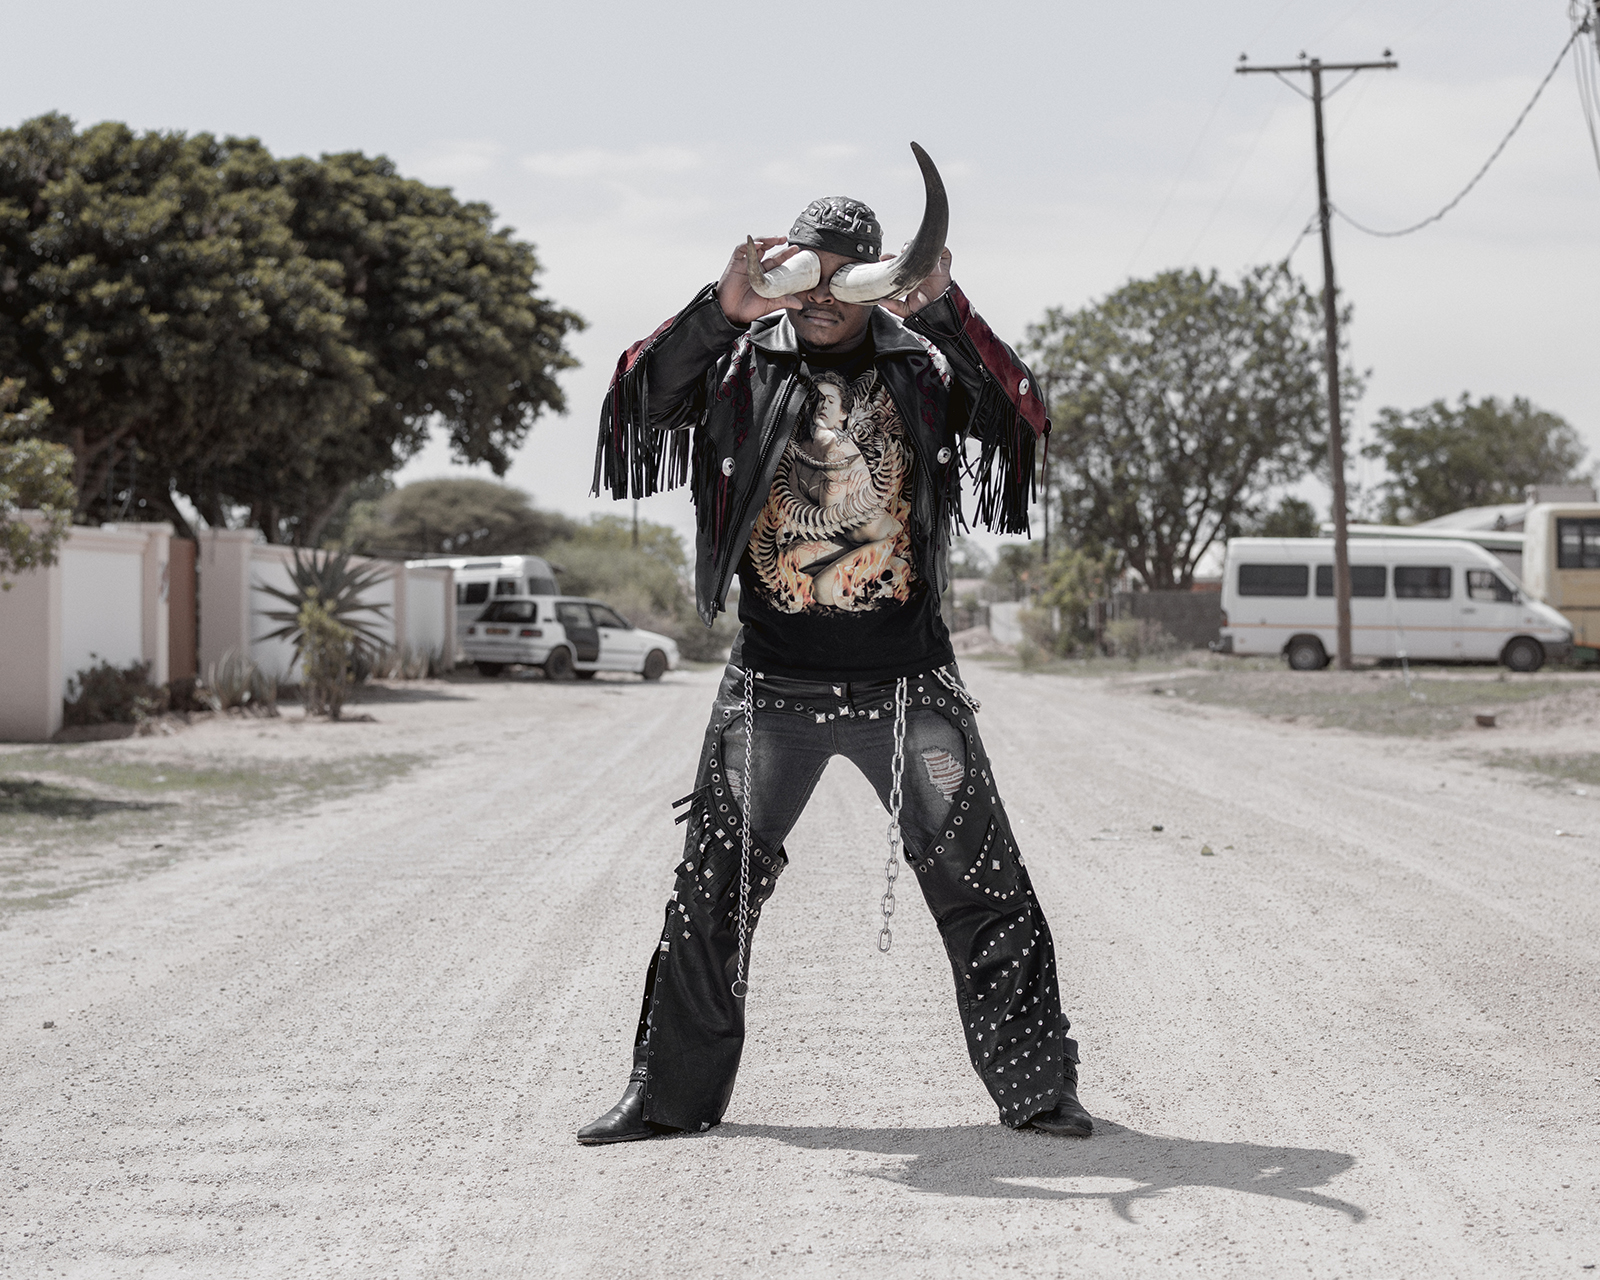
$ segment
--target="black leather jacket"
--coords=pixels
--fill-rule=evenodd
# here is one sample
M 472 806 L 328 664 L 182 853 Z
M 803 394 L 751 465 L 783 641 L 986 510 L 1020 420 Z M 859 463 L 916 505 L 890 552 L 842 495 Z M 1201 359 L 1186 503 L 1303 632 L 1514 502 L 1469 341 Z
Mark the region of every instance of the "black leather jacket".
M 602 411 L 593 492 L 608 488 L 615 498 L 641 497 L 691 481 L 697 514 L 696 591 L 698 612 L 708 626 L 725 605 L 728 588 L 808 394 L 795 333 L 785 310 L 743 327 L 726 320 L 710 284 L 652 335 L 623 353 Z M 870 321 L 877 371 L 893 398 L 916 460 L 911 531 L 915 563 L 938 597 L 947 587 L 947 550 L 952 531 L 966 527 L 960 496 L 963 471 L 975 486 L 975 520 L 998 533 L 1027 533 L 1036 442 L 1050 432 L 1046 410 L 1027 365 L 994 335 L 955 285 L 904 322 L 876 307 Z M 981 446 L 976 460 L 964 456 L 968 437 Z

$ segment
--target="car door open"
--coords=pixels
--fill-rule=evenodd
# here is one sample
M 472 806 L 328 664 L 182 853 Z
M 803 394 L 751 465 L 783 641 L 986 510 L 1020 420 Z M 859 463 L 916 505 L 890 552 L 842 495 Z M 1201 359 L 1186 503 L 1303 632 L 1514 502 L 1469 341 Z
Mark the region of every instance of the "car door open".
M 598 661 L 600 654 L 600 643 L 599 632 L 591 617 L 587 605 L 575 602 L 558 602 L 555 607 L 557 620 L 563 625 L 567 639 L 572 645 L 576 661 L 592 663 Z
M 607 669 L 622 670 L 638 670 L 641 661 L 636 634 L 624 620 L 606 605 L 590 602 L 588 608 L 599 634 L 601 665 Z

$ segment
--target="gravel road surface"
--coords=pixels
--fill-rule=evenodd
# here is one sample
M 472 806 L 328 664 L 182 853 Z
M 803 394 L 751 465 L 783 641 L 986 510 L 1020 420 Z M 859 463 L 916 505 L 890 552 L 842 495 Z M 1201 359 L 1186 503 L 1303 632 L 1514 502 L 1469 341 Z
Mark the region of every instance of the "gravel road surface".
M 262 1277 L 1215 1275 L 1219 1276 L 1594 1275 L 1600 1254 L 1600 798 L 1484 766 L 1465 739 L 1377 739 L 1147 696 L 1102 682 L 1007 672 L 971 663 L 984 735 L 1056 941 L 1097 1135 L 1086 1143 L 1003 1129 L 965 1059 L 945 957 L 914 889 L 902 897 L 892 955 L 875 951 L 885 817 L 863 779 L 836 761 L 790 843 L 792 862 L 755 944 L 745 1067 L 724 1125 L 706 1134 L 580 1149 L 571 1133 L 616 1100 L 624 1084 L 642 977 L 678 852 L 669 802 L 688 790 L 715 673 L 685 671 L 661 682 L 437 684 L 371 707 L 373 724 L 221 723 L 109 747 L 129 757 L 327 760 L 400 751 L 424 757 L 405 777 L 250 820 L 188 851 L 0 924 L 0 1276 Z M 1508 732 L 1497 746 L 1549 746 Z

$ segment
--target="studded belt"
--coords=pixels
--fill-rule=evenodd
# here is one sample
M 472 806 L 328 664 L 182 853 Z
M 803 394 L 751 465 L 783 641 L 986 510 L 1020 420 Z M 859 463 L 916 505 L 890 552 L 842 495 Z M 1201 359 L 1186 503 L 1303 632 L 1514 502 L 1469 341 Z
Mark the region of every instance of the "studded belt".
M 863 718 L 876 721 L 894 712 L 896 680 L 845 682 L 809 681 L 754 672 L 756 710 L 774 710 L 812 719 L 818 725 L 837 720 Z M 918 677 L 911 677 L 914 691 L 922 703 L 932 703 L 935 695 L 940 708 L 946 704 L 942 694 L 948 691 L 976 711 L 978 702 L 942 667 Z
M 896 680 L 861 682 L 818 682 L 766 675 L 755 672 L 756 709 L 774 710 L 812 719 L 819 725 L 833 720 L 862 718 L 877 720 L 893 713 Z

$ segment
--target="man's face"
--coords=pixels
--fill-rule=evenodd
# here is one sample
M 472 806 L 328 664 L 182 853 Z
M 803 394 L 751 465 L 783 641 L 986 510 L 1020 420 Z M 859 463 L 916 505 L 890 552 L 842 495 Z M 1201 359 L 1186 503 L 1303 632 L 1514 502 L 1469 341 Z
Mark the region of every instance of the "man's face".
M 830 282 L 833 275 L 840 267 L 857 260 L 842 255 L 823 251 L 816 251 L 821 262 L 820 282 L 813 288 L 791 296 L 799 303 L 799 308 L 791 311 L 790 319 L 802 343 L 812 349 L 849 349 L 858 343 L 865 331 L 875 304 L 852 304 L 839 301 L 831 293 Z

